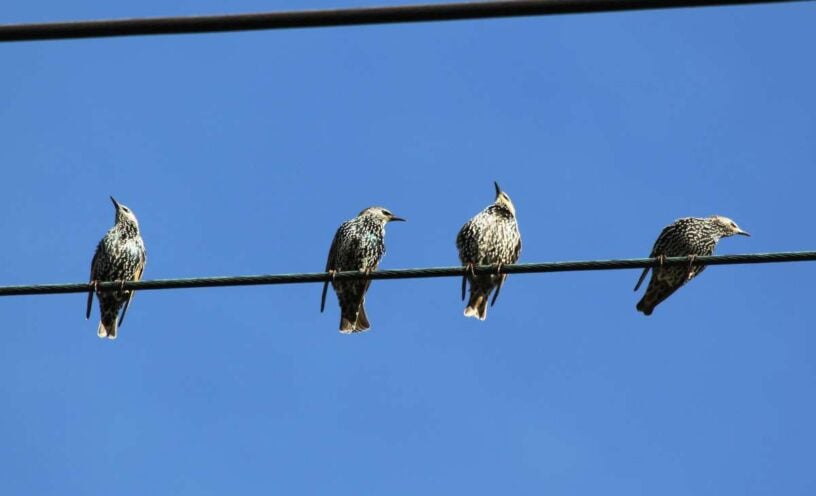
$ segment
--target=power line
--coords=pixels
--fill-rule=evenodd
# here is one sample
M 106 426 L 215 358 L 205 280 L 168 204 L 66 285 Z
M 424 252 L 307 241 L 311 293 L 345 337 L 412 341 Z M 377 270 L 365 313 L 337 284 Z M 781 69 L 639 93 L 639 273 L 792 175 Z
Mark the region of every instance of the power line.
M 324 282 L 332 278 L 327 272 L 311 273 L 213 277 L 119 282 L 102 282 L 97 285 L 104 290 L 126 289 L 147 290 L 259 285 L 269 285 Z M 512 274 L 628 269 L 653 267 L 661 263 L 658 259 L 651 258 L 633 259 L 574 261 L 507 265 L 501 267 L 501 273 Z M 700 256 L 693 259 L 696 265 L 724 265 L 816 261 L 816 251 Z M 369 279 L 402 279 L 448 277 L 462 277 L 466 268 L 460 266 L 450 267 L 382 270 L 368 274 L 356 271 L 340 272 L 334 275 L 334 280 Z M 0 296 L 35 295 L 89 292 L 89 283 L 73 283 L 0 287 Z M 666 266 L 685 265 L 691 263 L 688 257 L 674 257 L 663 260 L 662 264 Z M 496 266 L 481 266 L 474 269 L 476 273 L 496 273 Z
M 505 0 L 493 1 L 355 8 L 240 14 L 121 19 L 78 21 L 32 24 L 0 25 L 0 42 L 152 35 L 182 34 L 261 30 L 424 22 L 604 12 L 691 7 L 744 5 L 750 4 L 799 2 L 808 0 Z

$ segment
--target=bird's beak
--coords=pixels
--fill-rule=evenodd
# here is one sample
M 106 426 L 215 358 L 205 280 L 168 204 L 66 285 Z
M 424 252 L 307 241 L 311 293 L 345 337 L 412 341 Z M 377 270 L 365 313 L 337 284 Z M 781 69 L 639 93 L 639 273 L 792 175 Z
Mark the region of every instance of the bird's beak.
M 119 209 L 120 205 L 115 199 L 114 197 L 110 196 L 110 198 L 114 205 L 117 210 Z
M 392 215 L 389 220 L 390 221 L 406 221 L 406 219 L 400 217 L 394 216 Z
M 500 187 L 496 181 L 494 181 L 495 191 L 496 189 L 496 196 L 498 197 L 500 195 L 502 191 Z
M 751 235 L 747 232 L 740 229 L 736 232 L 736 234 L 745 236 L 750 237 Z

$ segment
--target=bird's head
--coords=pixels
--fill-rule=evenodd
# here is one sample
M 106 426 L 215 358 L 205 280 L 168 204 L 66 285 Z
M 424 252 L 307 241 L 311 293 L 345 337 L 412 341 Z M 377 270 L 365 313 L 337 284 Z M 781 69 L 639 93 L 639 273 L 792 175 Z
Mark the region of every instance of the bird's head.
M 748 232 L 744 231 L 731 219 L 723 216 L 715 215 L 709 218 L 719 231 L 723 237 L 726 237 L 736 235 L 751 236 Z
M 387 209 L 383 207 L 373 206 L 366 209 L 360 212 L 359 216 L 368 216 L 378 220 L 384 223 L 395 221 L 405 221 L 405 219 L 400 217 L 395 216 L 394 214 Z
M 514 218 L 516 215 L 516 211 L 514 206 L 510 198 L 506 192 L 502 191 L 498 183 L 494 181 L 496 196 L 494 204 L 499 206 L 505 209 L 511 213 Z
M 138 232 L 138 222 L 136 218 L 134 213 L 126 206 L 118 202 L 111 196 L 110 198 L 114 205 L 116 210 L 116 215 L 115 220 L 117 225 L 129 226 L 134 227 Z

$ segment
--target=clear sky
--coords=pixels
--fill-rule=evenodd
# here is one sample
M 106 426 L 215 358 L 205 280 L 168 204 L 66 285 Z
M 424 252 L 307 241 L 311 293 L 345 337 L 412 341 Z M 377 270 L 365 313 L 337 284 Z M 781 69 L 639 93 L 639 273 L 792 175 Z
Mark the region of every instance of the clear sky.
M 383 205 L 409 221 L 388 226 L 383 269 L 457 264 L 454 240 L 460 225 L 492 201 L 497 179 L 516 204 L 524 245 L 521 262 L 645 257 L 663 226 L 682 216 L 728 215 L 754 236 L 723 239 L 718 254 L 816 249 L 812 216 L 816 158 L 816 5 L 794 4 L 334 29 L 1 44 L 0 131 L 2 259 L 0 284 L 86 282 L 94 247 L 113 221 L 112 194 L 137 213 L 148 250 L 147 278 L 321 271 L 336 227 L 368 205 Z M 511 276 L 485 322 L 463 318 L 458 279 L 375 281 L 366 302 L 373 329 L 364 335 L 339 335 L 336 299 L 319 314 L 319 284 L 156 291 L 137 293 L 115 343 L 96 338 L 97 312 L 84 320 L 85 294 L 0 298 L 3 338 L 0 348 L 0 492 L 4 495 L 429 494 L 814 495 L 813 449 L 816 444 L 816 308 L 813 304 L 815 264 L 712 267 L 645 318 L 635 311 L 637 270 Z M 118 2 L 35 0 L 4 3 L 2 23 L 346 6 L 338 0 L 300 2 L 240 0 Z

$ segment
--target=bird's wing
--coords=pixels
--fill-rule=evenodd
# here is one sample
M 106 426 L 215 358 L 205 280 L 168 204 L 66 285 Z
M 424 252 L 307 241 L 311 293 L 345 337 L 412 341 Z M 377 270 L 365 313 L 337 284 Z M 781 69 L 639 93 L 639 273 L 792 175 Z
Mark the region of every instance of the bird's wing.
M 96 266 L 98 258 L 103 248 L 103 244 L 100 242 L 97 247 L 94 255 L 92 259 L 91 266 L 89 282 L 93 282 L 95 279 Z M 91 286 L 89 286 L 88 296 L 87 300 L 86 311 L 86 320 L 90 318 L 91 311 L 93 298 L 94 288 Z
M 663 253 L 668 236 L 674 229 L 674 224 L 671 224 L 663 229 L 654 244 L 649 256 L 649 258 L 655 258 Z M 633 291 L 637 291 L 645 279 L 651 267 L 645 267 Z
M 513 263 L 517 263 L 519 259 L 521 250 L 522 248 L 522 241 L 520 236 L 519 235 L 518 241 L 515 247 L 514 252 L 513 259 Z
M 650 267 L 646 267 L 641 274 L 641 275 L 634 289 L 634 291 L 638 291 L 639 287 L 641 286 L 647 275 L 650 269 Z
M 467 249 L 468 243 L 468 237 L 470 237 L 475 230 L 474 222 L 475 217 L 470 219 L 462 226 L 457 234 L 456 241 L 456 245 L 460 255 L 460 260 L 462 258 L 463 251 Z M 463 264 L 467 261 L 462 260 Z
M 132 280 L 136 281 L 140 281 L 142 278 L 146 263 L 146 254 L 143 249 L 140 253 L 140 259 L 138 263 Z M 132 299 L 135 294 L 135 290 L 131 290 L 129 293 L 129 297 L 125 303 L 118 325 L 121 326 L 127 310 Z
M 456 244 L 460 260 L 463 265 L 471 263 L 470 261 L 465 259 L 464 253 L 466 249 L 466 238 L 465 240 L 466 233 L 469 229 L 474 219 L 471 219 L 465 223 L 459 231 L 456 238 Z M 464 271 L 461 286 L 461 297 L 463 301 L 465 300 L 467 283 L 469 276 L 468 272 Z
M 342 226 L 336 232 L 331 245 L 327 259 L 325 271 L 327 272 L 336 270 L 336 254 L 338 242 Z M 328 286 L 330 281 L 327 279 L 324 283 L 322 291 L 320 311 L 323 312 L 325 307 L 325 302 Z
M 499 275 L 496 290 L 491 301 L 490 306 L 492 307 L 497 299 L 501 289 L 507 277 L 507 273 Z M 514 248 L 511 263 L 516 264 L 519 258 L 522 245 L 521 237 L 519 236 L 517 244 Z

